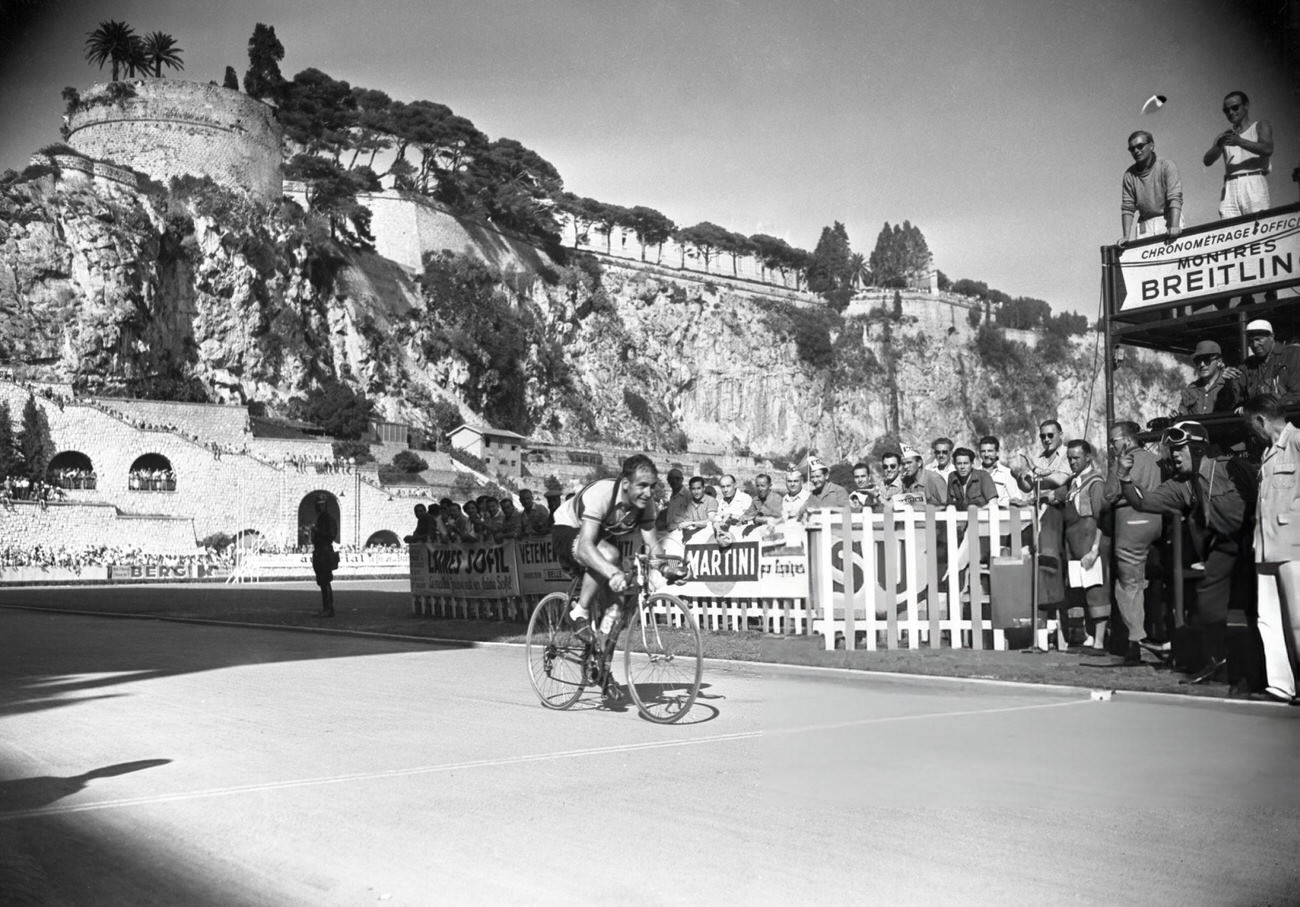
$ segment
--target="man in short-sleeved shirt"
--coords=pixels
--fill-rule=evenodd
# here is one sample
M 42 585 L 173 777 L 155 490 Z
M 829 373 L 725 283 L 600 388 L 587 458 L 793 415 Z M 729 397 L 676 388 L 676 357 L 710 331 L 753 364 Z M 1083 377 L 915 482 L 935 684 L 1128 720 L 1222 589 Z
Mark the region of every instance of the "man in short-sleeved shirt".
M 1041 451 L 1028 462 L 1028 466 L 1016 467 L 1012 469 L 1023 492 L 1032 492 L 1036 483 L 1040 490 L 1047 491 L 1067 485 L 1073 474 L 1066 458 L 1062 426 L 1057 420 L 1044 420 L 1039 427 L 1039 437 L 1043 446 Z
M 581 572 L 582 582 L 578 598 L 570 610 L 576 633 L 590 640 L 593 635 L 589 627 L 590 609 L 600 594 L 604 607 L 617 605 L 617 597 L 628 587 L 630 580 L 623 570 L 617 540 L 639 532 L 644 545 L 652 550 L 656 546 L 655 523 L 657 512 L 653 491 L 658 482 L 657 469 L 647 455 L 635 455 L 624 460 L 620 476 L 615 479 L 603 479 L 590 483 L 563 503 L 556 511 L 552 539 L 555 552 L 562 565 L 573 572 Z

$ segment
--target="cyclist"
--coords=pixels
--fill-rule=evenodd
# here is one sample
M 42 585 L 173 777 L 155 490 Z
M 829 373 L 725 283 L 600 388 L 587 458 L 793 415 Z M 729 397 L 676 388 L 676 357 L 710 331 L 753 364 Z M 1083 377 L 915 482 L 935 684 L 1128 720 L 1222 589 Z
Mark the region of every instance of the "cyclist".
M 577 636 L 590 642 L 594 637 L 590 627 L 591 609 L 594 602 L 606 616 L 605 625 L 618 626 L 620 596 L 629 586 L 629 578 L 622 568 L 618 541 L 639 532 L 647 550 L 653 550 L 656 542 L 655 527 L 657 511 L 653 493 L 658 482 L 657 468 L 648 456 L 639 454 L 624 459 L 619 477 L 591 482 L 569 499 L 555 512 L 552 539 L 557 557 L 566 570 L 582 576 L 579 595 L 570 612 Z M 617 639 L 610 638 L 605 647 L 611 650 Z

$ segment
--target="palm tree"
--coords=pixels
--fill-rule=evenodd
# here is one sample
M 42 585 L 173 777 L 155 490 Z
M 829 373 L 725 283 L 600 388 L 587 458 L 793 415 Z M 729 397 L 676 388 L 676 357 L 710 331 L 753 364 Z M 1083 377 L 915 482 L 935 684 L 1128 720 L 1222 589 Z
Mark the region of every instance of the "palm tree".
M 855 289 L 865 286 L 870 282 L 871 270 L 864 255 L 860 253 L 854 253 L 849 260 L 849 270 L 850 282 Z
M 137 56 L 138 39 L 133 30 L 128 24 L 114 20 L 109 20 L 100 23 L 97 29 L 89 33 L 86 43 L 86 57 L 88 61 L 102 69 L 105 62 L 111 62 L 111 81 L 118 81 L 121 70 L 125 68 L 128 74 L 132 73 Z
M 176 46 L 176 41 L 171 35 L 156 31 L 144 37 L 141 47 L 143 57 L 146 65 L 145 72 L 150 75 L 161 78 L 163 66 L 178 69 L 183 69 L 180 56 L 183 50 Z

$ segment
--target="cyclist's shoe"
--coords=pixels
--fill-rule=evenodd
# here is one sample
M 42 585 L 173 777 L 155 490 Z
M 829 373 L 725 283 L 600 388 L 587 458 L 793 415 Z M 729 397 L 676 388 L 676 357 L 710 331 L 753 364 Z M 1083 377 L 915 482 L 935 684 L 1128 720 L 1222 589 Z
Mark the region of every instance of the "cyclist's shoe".
M 595 638 L 594 633 L 588 618 L 584 616 L 571 617 L 574 637 L 585 642 L 592 642 Z
M 610 702 L 618 702 L 622 700 L 623 696 L 623 689 L 611 674 L 606 677 L 602 692 L 603 698 Z

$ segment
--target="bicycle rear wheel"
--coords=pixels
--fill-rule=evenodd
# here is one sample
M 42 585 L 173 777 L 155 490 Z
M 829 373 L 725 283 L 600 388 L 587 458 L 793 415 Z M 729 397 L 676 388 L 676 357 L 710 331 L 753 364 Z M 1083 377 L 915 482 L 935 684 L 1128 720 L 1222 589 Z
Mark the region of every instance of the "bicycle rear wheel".
M 542 598 L 535 607 L 529 622 L 525 646 L 530 681 L 542 704 L 551 709 L 567 709 L 578 699 L 586 684 L 584 668 L 585 643 L 574 636 L 572 623 L 568 615 L 570 604 L 569 597 L 563 593 L 552 593 Z
M 658 593 L 651 596 L 631 618 L 624 649 L 624 661 L 628 690 L 643 717 L 653 722 L 667 724 L 680 720 L 691 708 L 698 694 L 702 678 L 703 660 L 700 631 L 692 613 L 682 600 L 668 593 Z

